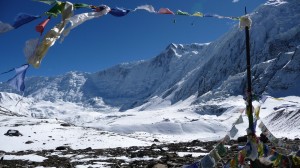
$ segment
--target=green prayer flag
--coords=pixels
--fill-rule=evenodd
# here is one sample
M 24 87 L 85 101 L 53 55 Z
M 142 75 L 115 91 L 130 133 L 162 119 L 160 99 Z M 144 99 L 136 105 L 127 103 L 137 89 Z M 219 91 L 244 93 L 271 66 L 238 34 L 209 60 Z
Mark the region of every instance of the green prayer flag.
M 57 17 L 57 15 L 61 13 L 63 11 L 65 3 L 63 3 L 59 1 L 56 1 L 58 2 L 54 5 L 56 6 L 53 6 L 50 10 L 46 12 L 46 15 L 51 16 Z
M 41 2 L 49 5 L 53 5 L 57 3 L 59 1 L 55 0 L 32 0 L 34 1 Z
M 74 4 L 75 9 L 84 8 L 91 8 L 90 5 L 82 3 L 76 3 L 78 4 Z
M 178 15 L 185 15 L 189 16 L 190 14 L 186 12 L 184 12 L 180 10 L 179 10 L 175 13 Z
M 219 144 L 218 144 L 216 148 L 218 152 L 218 154 L 222 157 L 226 156 L 227 152 L 225 146 L 221 143 Z

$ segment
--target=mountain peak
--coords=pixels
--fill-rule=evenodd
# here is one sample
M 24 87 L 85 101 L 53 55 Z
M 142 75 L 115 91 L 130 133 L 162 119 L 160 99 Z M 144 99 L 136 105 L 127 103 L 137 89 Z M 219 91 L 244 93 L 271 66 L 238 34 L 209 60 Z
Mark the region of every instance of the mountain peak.
M 198 97 L 198 101 L 194 102 L 209 100 L 218 97 L 243 94 L 245 87 L 245 71 L 246 67 L 245 54 L 245 36 L 243 31 L 239 31 L 236 25 L 233 30 L 214 42 L 210 43 L 178 44 L 172 43 L 168 45 L 164 51 L 157 56 L 149 60 L 130 63 L 124 63 L 96 73 L 83 73 L 74 71 L 61 76 L 48 78 L 28 78 L 26 81 L 27 90 L 25 95 L 40 100 L 61 100 L 81 103 L 90 102 L 104 103 L 109 106 L 125 110 L 137 107 L 145 104 L 161 102 L 162 101 L 151 101 L 155 98 L 164 101 L 169 101 L 173 104 L 180 101 L 183 101 L 192 96 Z M 258 9 L 256 13 L 251 14 L 253 25 L 250 30 L 251 36 L 251 60 L 253 72 L 253 79 L 255 92 L 259 94 L 265 91 L 270 91 L 275 92 L 294 87 L 292 80 L 298 81 L 299 75 L 297 68 L 297 61 L 300 54 L 295 47 L 300 45 L 300 32 L 299 25 L 300 7 L 299 0 L 271 0 Z M 8 91 L 4 85 L 0 85 L 2 91 Z M 290 76 L 290 80 L 284 80 L 283 76 Z

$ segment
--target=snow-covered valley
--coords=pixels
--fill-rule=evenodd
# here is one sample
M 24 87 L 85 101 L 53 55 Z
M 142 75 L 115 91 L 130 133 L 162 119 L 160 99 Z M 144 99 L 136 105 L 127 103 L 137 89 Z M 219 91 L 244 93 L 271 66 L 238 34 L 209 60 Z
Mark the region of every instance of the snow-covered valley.
M 0 150 L 6 152 L 50 150 L 60 146 L 68 146 L 73 149 L 84 149 L 89 147 L 96 149 L 137 146 L 151 146 L 156 138 L 158 144 L 186 142 L 195 140 L 206 141 L 219 140 L 227 135 L 236 121 L 242 115 L 243 123 L 236 125 L 238 132 L 232 139 L 245 135 L 248 127 L 248 118 L 244 111 L 246 106 L 244 98 L 246 87 L 246 53 L 244 32 L 236 25 L 232 30 L 214 42 L 202 44 L 171 44 L 161 53 L 152 59 L 138 62 L 121 64 L 105 70 L 94 73 L 72 72 L 57 77 L 31 77 L 26 79 L 26 90 L 24 96 L 13 90 L 6 83 L 0 83 Z M 254 103 L 255 107 L 260 106 L 260 119 L 258 123 L 263 122 L 276 138 L 287 138 L 291 139 L 300 138 L 300 67 L 300 0 L 270 0 L 251 13 L 252 25 L 250 30 L 251 36 L 251 56 Z M 17 137 L 3 136 L 9 129 L 17 129 L 23 136 Z M 262 132 L 257 127 L 257 136 Z M 23 116 L 9 116 L 13 113 Z

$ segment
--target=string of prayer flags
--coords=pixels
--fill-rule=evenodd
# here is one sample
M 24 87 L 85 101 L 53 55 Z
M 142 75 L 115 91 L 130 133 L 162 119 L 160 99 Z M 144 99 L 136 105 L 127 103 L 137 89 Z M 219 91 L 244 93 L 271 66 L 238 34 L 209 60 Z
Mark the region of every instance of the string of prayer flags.
M 280 147 L 294 151 L 300 150 L 298 149 L 300 148 L 296 145 L 291 145 L 283 143 L 283 141 L 275 137 L 269 130 L 262 121 L 259 125 L 259 127 L 264 135 L 274 144 L 275 144 Z
M 296 166 L 300 166 L 300 156 L 299 158 L 296 153 L 296 155 L 291 155 L 287 156 L 282 154 L 278 152 L 274 149 L 270 149 L 266 144 L 263 144 L 263 156 L 267 158 L 274 163 L 274 166 L 283 167 Z M 297 145 L 286 145 L 280 140 L 275 137 L 267 128 L 263 123 L 262 121 L 259 125 L 262 131 L 262 133 L 266 135 L 272 143 L 278 145 L 279 147 L 283 147 L 286 149 L 292 149 L 292 151 L 296 151 L 300 149 L 299 148 Z
M 121 17 L 126 15 L 132 10 L 120 8 L 116 7 L 118 8 L 111 8 L 110 12 L 109 10 L 109 14 L 110 14 L 117 17 Z
M 65 27 L 67 22 L 66 20 L 70 18 L 73 14 L 73 9 L 74 11 L 73 4 L 69 2 L 66 2 L 66 3 L 62 12 L 62 21 L 51 29 L 44 37 L 41 43 L 37 46 L 36 51 L 35 51 L 33 56 L 29 57 L 28 63 L 32 65 L 36 68 L 38 68 L 40 65 L 43 58 L 47 52 L 50 47 L 53 46 L 56 41 L 60 36 Z
M 145 10 L 151 13 L 156 13 L 156 12 L 153 6 L 151 5 L 142 5 L 137 7 L 133 10 L 135 11 L 138 10 Z
M 91 19 L 105 15 L 109 13 L 114 16 L 120 17 L 125 16 L 130 12 L 140 10 L 144 10 L 151 13 L 166 14 L 170 14 L 175 15 L 173 11 L 168 8 L 161 8 L 157 12 L 152 5 L 145 5 L 137 6 L 134 10 L 119 8 L 111 8 L 105 5 L 97 6 L 87 4 L 83 3 L 77 3 L 73 4 L 68 1 L 64 2 L 56 0 L 32 0 L 34 1 L 44 3 L 52 6 L 48 11 L 44 12 L 48 17 L 37 25 L 34 29 L 42 35 L 48 22 L 49 22 L 51 17 L 57 17 L 60 13 L 62 16 L 62 21 L 55 26 L 49 31 L 46 34 L 41 40 L 35 39 L 29 40 L 26 42 L 24 51 L 27 62 L 37 68 L 39 67 L 43 58 L 46 54 L 49 48 L 54 45 L 57 39 L 61 38 L 61 42 L 69 34 L 72 29 L 86 21 Z M 17 28 L 38 18 L 41 16 L 23 13 L 17 14 L 17 16 L 13 24 L 4 23 L 0 21 L 0 33 L 4 33 Z M 196 12 L 192 15 L 187 12 L 184 12 L 180 10 L 177 10 L 176 15 L 193 16 L 198 17 L 211 17 L 222 18 L 235 19 L 234 17 L 230 17 L 215 15 L 204 14 L 200 12 Z M 93 12 L 85 13 L 80 14 L 73 16 L 74 9 L 79 9 L 82 8 L 88 8 L 94 10 Z M 70 23 L 69 27 L 65 28 L 68 23 Z M 176 21 L 174 18 L 174 24 Z M 231 139 L 229 136 L 227 138 Z
M 174 11 L 173 13 L 170 9 L 166 8 L 160 8 L 158 12 L 160 14 L 173 14 L 174 16 Z

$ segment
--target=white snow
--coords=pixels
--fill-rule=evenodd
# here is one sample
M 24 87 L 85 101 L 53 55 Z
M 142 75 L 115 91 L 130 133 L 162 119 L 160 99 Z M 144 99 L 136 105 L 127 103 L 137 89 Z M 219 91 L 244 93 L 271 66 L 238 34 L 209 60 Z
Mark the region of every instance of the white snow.
M 37 119 L 21 117 L 19 118 L 14 117 L 0 116 L 1 125 L 0 132 L 3 137 L 0 140 L 0 149 L 9 152 L 13 151 L 32 150 L 54 149 L 59 146 L 69 146 L 73 149 L 83 149 L 88 147 L 97 148 L 113 148 L 117 147 L 140 146 L 151 145 L 151 143 L 143 141 L 137 139 L 124 136 L 114 133 L 87 128 L 73 126 L 67 127 L 60 126 L 61 122 L 51 119 Z M 20 131 L 24 135 L 20 137 L 3 136 L 7 130 L 12 128 Z M 28 141 L 33 141 L 33 143 L 29 144 L 24 143 Z M 18 124 L 21 126 L 14 126 Z
M 25 97 L 14 93 L 4 84 L 0 84 L 0 149 L 6 152 L 14 152 L 28 150 L 54 149 L 59 146 L 69 146 L 73 149 L 96 148 L 107 148 L 137 146 L 147 146 L 153 144 L 154 139 L 158 139 L 160 143 L 191 141 L 196 139 L 204 141 L 219 140 L 227 135 L 233 124 L 238 119 L 245 108 L 245 102 L 243 97 L 246 85 L 245 37 L 243 32 L 236 27 L 218 40 L 210 43 L 185 45 L 179 44 L 170 44 L 162 53 L 150 60 L 121 64 L 100 72 L 88 74 L 89 73 L 72 72 L 56 77 L 33 77 L 26 80 L 27 87 Z M 265 102 L 261 104 L 260 119 L 257 124 L 262 121 L 277 138 L 285 137 L 293 139 L 300 138 L 300 93 L 298 84 L 300 80 L 300 42 L 298 37 L 300 21 L 300 9 L 299 0 L 270 0 L 249 15 L 253 22 L 251 29 L 251 52 L 253 92 L 269 94 Z M 248 119 L 245 113 L 242 113 L 243 123 L 236 125 L 238 131 L 234 138 L 245 135 L 248 127 Z M 11 128 L 20 131 L 24 136 L 12 137 L 3 135 Z M 110 165 L 101 162 L 97 165 L 82 165 L 76 167 L 105 167 Z M 73 160 L 93 159 L 82 155 L 77 156 L 69 155 Z M 206 153 L 177 153 L 181 155 L 190 154 L 198 156 Z M 23 115 L 23 117 L 9 116 L 11 112 Z M 4 159 L 13 159 L 14 155 L 8 156 L 4 155 Z M 61 126 L 62 123 L 75 124 L 70 126 Z M 51 154 L 61 156 L 61 152 L 57 151 Z M 31 158 L 43 161 L 37 155 Z M 28 159 L 28 155 L 17 159 Z M 123 157 L 124 160 L 132 161 L 132 159 Z M 257 128 L 257 136 L 261 133 Z M 260 105 L 255 101 L 254 106 Z M 29 140 L 34 143 L 26 144 Z M 145 160 L 154 158 L 141 158 Z
M 239 117 L 243 109 L 243 99 L 240 97 L 233 97 L 220 101 L 221 100 L 207 102 L 207 104 L 216 104 L 224 106 L 234 106 L 237 108 L 232 108 L 226 111 L 221 115 L 207 115 L 209 114 L 200 115 L 194 112 L 189 103 L 184 101 L 162 109 L 157 109 L 139 112 L 133 109 L 122 113 L 118 112 L 106 113 L 95 112 L 91 113 L 88 112 L 84 113 L 89 122 L 84 122 L 84 119 L 80 120 L 83 127 L 73 126 L 65 127 L 60 125 L 63 121 L 54 119 L 39 119 L 24 117 L 0 116 L 0 130 L 2 137 L 0 140 L 0 149 L 6 151 L 36 150 L 49 149 L 54 149 L 59 146 L 69 146 L 73 149 L 83 149 L 88 147 L 95 148 L 107 148 L 152 145 L 154 139 L 158 139 L 160 143 L 190 141 L 195 139 L 204 140 L 218 140 L 224 137 L 229 131 L 232 125 Z M 277 99 L 270 97 L 261 106 L 260 118 L 267 125 L 271 125 L 270 130 L 275 136 L 293 138 L 300 137 L 299 132 L 300 127 L 298 123 L 293 123 L 283 127 L 285 123 L 279 120 L 271 121 L 270 116 L 276 115 L 282 109 L 287 112 L 300 109 L 300 97 L 291 96 Z M 244 123 L 236 125 L 238 132 L 234 138 L 245 135 L 245 131 L 248 126 L 248 119 L 245 113 L 242 113 Z M 24 136 L 15 137 L 3 136 L 10 129 L 15 129 L 21 132 Z M 64 114 L 64 118 L 73 118 L 72 114 Z M 24 144 L 28 141 L 34 141 L 30 144 Z M 77 111 L 71 108 L 70 111 Z M 94 121 L 89 119 L 94 117 Z M 258 135 L 261 130 L 257 130 Z
M 43 162 L 46 158 L 47 160 L 47 158 L 37 155 L 30 154 L 28 155 L 6 155 L 4 156 L 4 160 L 26 160 L 36 162 Z

